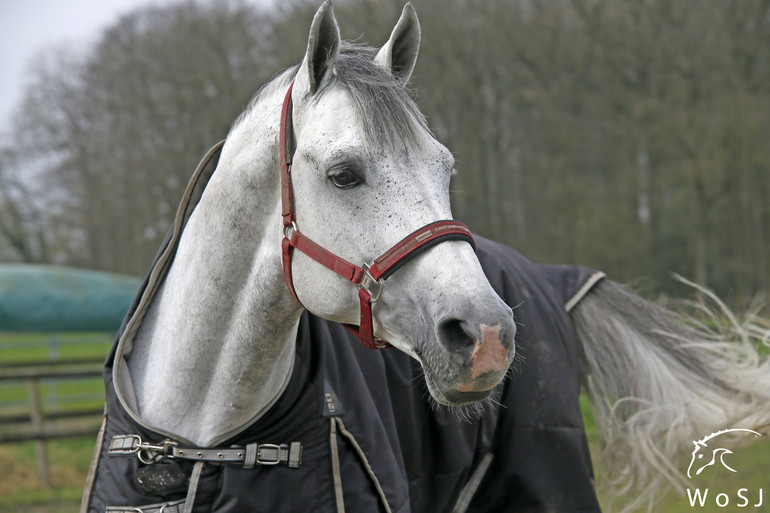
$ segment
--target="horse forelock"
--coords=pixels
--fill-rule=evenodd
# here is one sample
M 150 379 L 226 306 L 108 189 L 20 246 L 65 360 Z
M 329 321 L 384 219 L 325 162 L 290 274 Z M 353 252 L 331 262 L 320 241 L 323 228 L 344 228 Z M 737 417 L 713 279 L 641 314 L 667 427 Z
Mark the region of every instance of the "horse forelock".
M 393 150 L 401 150 L 417 147 L 425 140 L 425 135 L 430 133 L 425 118 L 407 89 L 393 77 L 391 73 L 381 68 L 372 61 L 378 49 L 343 41 L 338 58 L 335 64 L 332 80 L 323 83 L 317 93 L 317 99 L 322 99 L 325 93 L 338 85 L 345 88 L 358 112 L 364 137 L 372 144 L 381 146 Z M 248 107 L 235 121 L 233 126 L 237 126 L 263 97 L 277 88 L 286 89 L 297 73 L 299 64 L 282 72 L 256 92 L 249 103 Z
M 346 88 L 358 110 L 365 138 L 372 143 L 386 145 L 391 149 L 404 149 L 417 146 L 424 140 L 425 134 L 429 132 L 425 118 L 406 88 L 391 75 L 393 74 L 372 62 L 378 49 L 343 41 L 339 57 L 335 65 L 334 79 L 325 85 L 324 89 L 333 87 L 336 81 Z M 323 94 L 323 90 L 319 90 L 320 98 Z

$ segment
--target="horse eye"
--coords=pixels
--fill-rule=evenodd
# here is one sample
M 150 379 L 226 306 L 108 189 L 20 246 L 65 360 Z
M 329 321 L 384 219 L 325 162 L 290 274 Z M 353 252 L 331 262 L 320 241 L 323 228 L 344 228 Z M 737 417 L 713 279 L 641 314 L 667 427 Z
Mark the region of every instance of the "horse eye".
M 349 168 L 340 168 L 329 171 L 327 175 L 335 186 L 342 189 L 350 188 L 356 186 L 359 182 L 358 178 Z

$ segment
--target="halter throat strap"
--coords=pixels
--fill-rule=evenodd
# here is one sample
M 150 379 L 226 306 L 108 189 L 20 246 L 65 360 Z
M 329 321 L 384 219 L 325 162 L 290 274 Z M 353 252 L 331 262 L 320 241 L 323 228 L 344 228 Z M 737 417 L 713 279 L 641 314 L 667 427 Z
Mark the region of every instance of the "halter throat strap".
M 374 336 L 372 308 L 382 295 L 385 280 L 408 261 L 440 242 L 451 240 L 460 240 L 468 242 L 476 250 L 475 242 L 468 227 L 454 220 L 442 220 L 431 223 L 413 232 L 380 256 L 370 265 L 364 264 L 360 267 L 334 254 L 303 234 L 297 224 L 291 178 L 293 125 L 292 120 L 292 83 L 288 89 L 283 103 L 279 136 L 282 209 L 284 237 L 282 241 L 282 261 L 284 278 L 288 289 L 294 299 L 301 304 L 293 284 L 292 269 L 292 255 L 296 249 L 357 286 L 360 305 L 360 326 L 344 324 L 346 328 L 354 334 L 365 347 L 375 349 L 390 347 L 389 343 Z

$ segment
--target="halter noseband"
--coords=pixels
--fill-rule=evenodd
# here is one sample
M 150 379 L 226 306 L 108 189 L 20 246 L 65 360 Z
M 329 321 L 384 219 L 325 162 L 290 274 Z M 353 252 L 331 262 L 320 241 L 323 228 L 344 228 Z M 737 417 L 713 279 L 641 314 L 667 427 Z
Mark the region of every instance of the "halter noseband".
M 300 232 L 296 220 L 291 179 L 292 139 L 291 103 L 292 83 L 287 92 L 283 103 L 279 136 L 283 227 L 282 256 L 284 278 L 291 295 L 301 304 L 293 285 L 292 270 L 292 255 L 295 248 L 311 258 L 359 287 L 360 313 L 360 327 L 344 324 L 347 329 L 357 336 L 363 346 L 374 349 L 389 347 L 389 343 L 373 336 L 372 305 L 380 299 L 384 286 L 383 281 L 409 260 L 434 245 L 449 240 L 463 240 L 469 243 L 476 249 L 475 242 L 469 229 L 464 224 L 451 220 L 437 221 L 422 227 L 406 237 L 374 261 L 371 266 L 364 264 L 360 267 L 353 264 L 327 250 Z

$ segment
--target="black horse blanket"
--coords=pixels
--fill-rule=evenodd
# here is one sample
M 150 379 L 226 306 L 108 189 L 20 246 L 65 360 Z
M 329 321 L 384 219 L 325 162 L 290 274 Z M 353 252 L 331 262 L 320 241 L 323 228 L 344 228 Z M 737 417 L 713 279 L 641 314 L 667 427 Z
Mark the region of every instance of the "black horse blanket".
M 604 275 L 580 267 L 535 265 L 511 249 L 477 236 L 478 256 L 490 282 L 501 297 L 513 307 L 519 329 L 516 341 L 519 356 L 510 377 L 498 386 L 496 403 L 488 404 L 481 415 L 460 419 L 457 413 L 431 404 L 419 364 L 396 349 L 376 351 L 363 348 L 343 327 L 306 313 L 301 317 L 294 369 L 289 385 L 273 409 L 222 446 L 240 448 L 255 444 L 301 444 L 301 463 L 245 466 L 241 464 L 194 461 L 161 457 L 143 461 L 115 441 L 137 439 L 157 444 L 168 437 L 139 422 L 117 393 L 112 369 L 125 357 L 115 344 L 105 366 L 106 405 L 104 426 L 99 436 L 81 512 L 130 511 L 177 513 L 304 512 L 384 512 L 401 513 L 472 512 L 599 512 L 592 480 L 592 471 L 579 402 L 578 348 L 568 311 Z M 217 150 L 201 163 L 193 179 L 193 190 L 179 210 L 185 220 L 214 170 L 218 156 Z M 131 317 L 140 315 L 137 300 L 124 321 L 118 341 Z M 170 236 L 161 252 L 172 250 L 178 237 Z M 151 281 L 146 279 L 139 297 Z

